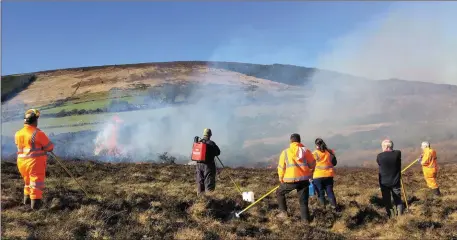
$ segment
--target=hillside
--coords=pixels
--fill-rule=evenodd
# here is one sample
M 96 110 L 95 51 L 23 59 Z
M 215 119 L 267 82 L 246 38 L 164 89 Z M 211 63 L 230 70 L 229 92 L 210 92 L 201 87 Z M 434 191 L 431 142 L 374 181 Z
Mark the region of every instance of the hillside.
M 284 84 L 265 79 L 258 78 L 253 74 L 249 72 L 241 73 L 224 67 L 223 63 L 189 62 L 170 62 L 166 63 L 138 64 L 67 69 L 52 71 L 48 71 L 35 73 L 37 81 L 32 85 L 17 95 L 14 100 L 22 102 L 26 104 L 40 104 L 45 105 L 55 101 L 90 93 L 104 93 L 108 92 L 112 89 L 136 89 L 139 83 L 141 87 L 153 87 L 162 83 L 181 84 L 188 82 L 225 84 L 226 85 L 239 84 L 255 85 L 261 87 L 272 88 L 285 87 Z
M 22 113 L 26 107 L 38 107 L 42 112 L 39 126 L 60 144 L 55 151 L 66 157 L 93 159 L 94 140 L 98 130 L 102 131 L 115 113 L 124 120 L 122 135 L 123 147 L 136 153 L 128 158 L 132 161 L 147 161 L 152 156 L 166 152 L 186 159 L 190 141 L 206 127 L 211 127 L 215 133 L 214 139 L 222 147 L 225 161 L 234 166 L 251 166 L 261 162 L 268 164 L 287 144 L 288 135 L 293 132 L 299 132 L 308 146 L 312 147 L 314 138 L 321 137 L 352 165 L 359 165 L 372 159 L 372 154 L 378 152 L 380 141 L 385 138 L 391 138 L 399 149 L 409 149 L 416 154 L 421 141 L 430 140 L 434 146 L 456 142 L 457 130 L 454 126 L 457 115 L 457 86 L 391 79 L 387 80 L 370 80 L 325 70 L 279 64 L 267 65 L 219 62 L 168 62 L 79 68 L 29 73 L 37 79 L 2 104 L 2 157 L 8 157 L 16 151 L 11 138 L 22 124 Z M 5 76 L 2 81 L 2 89 L 12 89 L 14 81 L 5 81 L 11 76 Z M 447 149 L 439 149 L 441 153 L 451 151 Z
M 245 191 L 254 191 L 256 199 L 278 184 L 275 170 L 247 169 L 224 169 L 219 176 L 215 192 L 205 197 L 197 198 L 194 180 L 194 170 L 192 166 L 141 164 L 112 164 L 92 162 L 67 161 L 66 165 L 84 186 L 91 196 L 87 197 L 55 162 L 50 160 L 47 171 L 46 188 L 44 196 L 45 208 L 34 213 L 21 205 L 23 184 L 15 164 L 2 161 L 1 190 L 1 235 L 2 239 L 184 239 L 380 239 L 425 239 L 457 239 L 457 164 L 442 164 L 438 180 L 443 194 L 441 198 L 434 197 L 425 189 L 426 185 L 419 167 L 413 167 L 404 176 L 410 210 L 404 216 L 391 220 L 387 218 L 381 202 L 376 170 L 363 168 L 344 168 L 336 166 L 335 193 L 342 213 L 335 213 L 318 207 L 315 196 L 310 198 L 311 225 L 298 225 L 299 214 L 297 197 L 293 191 L 288 197 L 290 219 L 283 221 L 276 218 L 278 206 L 273 193 L 247 212 L 239 219 L 230 219 L 231 212 L 247 207 L 227 177 L 232 175 Z

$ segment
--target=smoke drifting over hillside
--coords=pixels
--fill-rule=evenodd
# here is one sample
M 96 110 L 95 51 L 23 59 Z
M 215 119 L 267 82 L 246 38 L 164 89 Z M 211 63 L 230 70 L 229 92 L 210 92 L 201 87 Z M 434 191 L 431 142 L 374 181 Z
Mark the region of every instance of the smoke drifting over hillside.
M 437 7 L 422 3 L 394 3 L 389 11 L 333 40 L 331 48 L 319 54 L 315 67 L 355 75 L 351 76 L 333 72 L 273 63 L 307 63 L 303 54 L 308 47 L 305 42 L 300 50 L 295 46 L 271 48 L 262 41 L 268 35 L 247 26 L 232 35 L 215 50 L 208 60 L 230 60 L 236 62 L 253 62 L 273 65 L 209 62 L 206 69 L 199 64 L 193 65 L 190 80 L 194 86 L 185 98 L 192 99 L 191 103 L 173 105 L 154 110 L 125 112 L 119 115 L 125 123 L 118 133 L 118 146 L 126 152 L 131 161 L 155 160 L 160 153 L 166 152 L 189 161 L 193 137 L 201 135 L 204 128 L 212 128 L 214 141 L 222 148 L 222 159 L 227 166 L 234 165 L 252 166 L 256 162 L 269 161 L 288 145 L 288 136 L 294 132 L 301 133 L 303 142 L 312 148 L 315 137 L 321 137 L 340 154 L 344 151 L 379 148 L 380 141 L 385 137 L 391 137 L 399 148 L 405 146 L 408 138 L 416 141 L 441 139 L 441 135 L 450 133 L 449 139 L 454 138 L 455 127 L 431 125 L 426 121 L 452 121 L 457 114 L 455 96 L 457 88 L 446 86 L 398 81 L 370 81 L 391 78 L 457 84 L 457 30 L 452 26 L 456 21 L 456 3 L 443 3 Z M 145 68 L 138 72 L 135 81 L 141 82 L 142 78 L 167 78 L 175 82 L 187 77 L 189 68 L 155 67 L 150 70 L 160 74 L 149 74 Z M 85 138 L 63 143 L 61 149 L 72 149 L 68 158 L 85 151 L 93 152 L 93 136 L 88 134 Z M 281 92 L 279 87 L 266 86 L 266 80 L 288 84 L 290 88 Z M 253 80 L 248 84 L 265 86 L 259 89 L 247 90 L 245 76 L 251 76 Z M 100 136 L 110 131 L 110 124 L 101 127 Z M 355 128 L 368 124 L 388 126 L 382 129 L 378 126 Z M 98 115 L 100 122 L 110 120 L 104 115 Z M 128 73 L 123 71 L 122 76 L 129 79 Z M 103 141 L 109 143 L 109 133 Z M 296 31 L 306 31 L 305 27 Z M 397 128 L 389 128 L 397 123 Z M 351 160 L 357 161 L 351 154 Z
M 398 78 L 402 79 L 438 83 L 444 83 L 457 85 L 457 29 L 454 25 L 457 21 L 457 2 L 394 2 L 388 12 L 374 18 L 370 21 L 355 28 L 343 36 L 332 41 L 332 48 L 320 56 L 316 67 L 349 73 L 374 79 Z
M 438 99 L 432 97 L 448 90 L 435 86 L 417 84 L 413 87 L 406 82 L 381 82 L 368 80 L 395 78 L 440 83 L 456 84 L 457 62 L 457 33 L 451 27 L 457 14 L 452 15 L 457 5 L 453 3 L 444 3 L 437 7 L 422 3 L 405 3 L 393 3 L 390 11 L 334 40 L 332 48 L 320 54 L 316 67 L 362 76 L 369 79 L 291 66 L 258 66 L 226 63 L 208 64 L 211 70 L 223 69 L 233 71 L 234 75 L 206 74 L 196 70 L 191 74 L 201 81 L 188 97 L 197 100 L 192 104 L 171 107 L 160 111 L 145 111 L 140 114 L 141 122 L 135 114 L 123 121 L 133 123 L 124 139 L 124 149 L 134 154 L 137 160 L 154 159 L 153 154 L 165 152 L 188 159 L 193 136 L 201 136 L 203 128 L 211 128 L 214 134 L 213 138 L 222 149 L 223 159 L 229 165 L 249 165 L 256 161 L 265 161 L 268 157 L 278 153 L 287 145 L 289 133 L 296 132 L 302 134 L 304 140 L 312 149 L 314 137 L 322 137 L 332 145 L 360 148 L 360 138 L 368 147 L 377 148 L 384 137 L 397 137 L 398 129 L 384 129 L 356 138 L 331 138 L 342 133 L 348 125 L 372 124 L 391 125 L 402 121 L 411 124 L 434 115 L 442 119 L 452 116 L 454 103 L 448 105 L 444 112 L 433 107 Z M 252 45 L 253 39 L 260 43 L 263 33 L 247 28 L 249 34 L 235 36 L 215 50 L 210 60 L 238 58 L 247 61 L 274 63 L 275 56 L 284 59 L 289 55 L 292 62 L 302 62 L 291 47 L 262 52 L 267 47 Z M 235 85 L 228 94 L 228 83 L 240 77 L 235 72 L 286 83 L 302 87 L 275 96 L 275 104 L 266 105 L 267 113 L 261 113 L 260 101 L 256 103 L 249 117 L 243 118 L 238 115 L 240 103 L 248 101 L 246 92 L 242 85 Z M 245 149 L 246 142 L 255 140 L 259 143 L 255 146 Z M 429 96 L 427 101 L 412 96 L 425 93 Z M 402 138 L 413 137 L 414 133 L 405 133 Z M 216 83 L 217 87 L 207 83 Z
M 239 139 L 244 126 L 236 124 L 235 113 L 236 108 L 241 103 L 246 100 L 246 92 L 242 85 L 236 85 L 231 88 L 229 83 L 221 82 L 220 79 L 216 80 L 217 84 L 211 84 L 213 81 L 207 77 L 212 75 L 201 74 L 197 69 L 191 74 L 199 79 L 199 83 L 195 84 L 188 94 L 187 99 L 191 99 L 192 103 L 167 107 L 161 109 L 150 111 L 142 111 L 138 115 L 124 116 L 122 117 L 126 127 L 124 131 L 120 131 L 119 141 L 120 147 L 137 161 L 156 159 L 157 154 L 167 152 L 171 155 L 188 160 L 189 160 L 193 138 L 197 136 L 201 137 L 204 128 L 211 128 L 214 135 L 214 140 L 225 152 L 241 148 L 243 141 Z M 109 128 L 108 124 L 105 128 Z

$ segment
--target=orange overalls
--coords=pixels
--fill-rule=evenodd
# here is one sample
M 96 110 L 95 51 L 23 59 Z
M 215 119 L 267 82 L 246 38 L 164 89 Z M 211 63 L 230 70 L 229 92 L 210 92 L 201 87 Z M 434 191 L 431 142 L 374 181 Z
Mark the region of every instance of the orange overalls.
M 438 169 L 437 159 L 436 152 L 434 149 L 430 148 L 425 148 L 421 157 L 421 163 L 424 176 L 425 179 L 427 183 L 427 186 L 431 189 L 437 189 L 438 187 L 436 180 Z
M 30 199 L 42 199 L 42 193 L 45 187 L 45 176 L 47 156 L 46 153 L 52 151 L 54 147 L 53 143 L 49 139 L 44 132 L 37 128 L 37 127 L 25 124 L 23 128 L 15 133 L 15 143 L 17 147 L 17 165 L 20 173 L 23 178 L 25 184 L 24 187 L 24 195 L 30 195 Z

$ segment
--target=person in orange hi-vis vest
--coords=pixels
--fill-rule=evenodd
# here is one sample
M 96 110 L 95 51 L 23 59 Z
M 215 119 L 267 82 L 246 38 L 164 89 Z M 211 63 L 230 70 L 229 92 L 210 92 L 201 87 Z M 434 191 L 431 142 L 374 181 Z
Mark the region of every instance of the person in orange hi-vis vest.
M 34 210 L 40 208 L 43 191 L 45 187 L 45 175 L 47 160 L 47 152 L 53 151 L 54 146 L 44 132 L 37 128 L 40 112 L 34 109 L 30 109 L 25 112 L 24 121 L 24 127 L 15 133 L 15 143 L 17 147 L 17 163 L 18 169 L 24 181 L 24 196 L 23 203 L 26 205 L 31 204 L 31 208 Z
M 326 144 L 320 137 L 315 140 L 316 149 L 313 153 L 314 158 L 316 161 L 316 165 L 312 180 L 318 191 L 318 197 L 321 204 L 325 207 L 326 203 L 325 198 L 325 194 L 326 192 L 331 204 L 331 205 L 334 210 L 338 211 L 336 200 L 333 189 L 334 181 L 333 179 L 335 174 L 334 167 L 337 163 L 336 157 L 333 151 L 329 149 Z
M 421 145 L 422 153 L 418 161 L 422 165 L 422 169 L 424 176 L 426 182 L 428 187 L 429 188 L 433 190 L 435 195 L 439 196 L 441 195 L 439 187 L 436 181 L 438 170 L 437 158 L 436 151 L 430 147 L 430 143 L 426 141 L 424 141 Z
M 301 142 L 300 134 L 295 133 L 290 136 L 290 147 L 282 151 L 279 159 L 278 170 L 279 181 L 281 183 L 276 193 L 279 208 L 281 212 L 277 217 L 280 218 L 284 218 L 288 216 L 287 211 L 286 199 L 285 195 L 294 190 L 297 190 L 300 206 L 301 219 L 304 221 L 309 222 L 309 213 L 308 204 L 310 179 L 312 179 L 313 173 L 315 166 L 315 160 L 310 150 L 305 147 Z

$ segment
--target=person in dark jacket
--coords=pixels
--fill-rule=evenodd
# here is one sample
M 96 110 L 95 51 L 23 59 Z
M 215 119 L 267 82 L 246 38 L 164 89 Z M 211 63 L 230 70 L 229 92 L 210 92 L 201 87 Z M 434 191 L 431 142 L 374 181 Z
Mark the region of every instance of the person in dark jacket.
M 215 157 L 220 155 L 221 151 L 214 141 L 211 140 L 212 132 L 210 128 L 205 128 L 203 134 L 203 138 L 199 141 L 207 143 L 205 162 L 200 162 L 196 163 L 196 178 L 198 189 L 197 191 L 198 195 L 207 191 L 214 191 L 216 183 L 216 168 Z
M 396 211 L 398 215 L 402 215 L 404 210 L 402 201 L 401 196 L 401 150 L 393 150 L 393 142 L 390 140 L 385 140 L 381 143 L 383 152 L 377 155 L 377 162 L 379 166 L 379 182 L 381 190 L 383 200 L 387 214 L 390 217 L 395 214 L 395 210 L 392 205 L 391 198 L 392 196 L 396 207 Z

